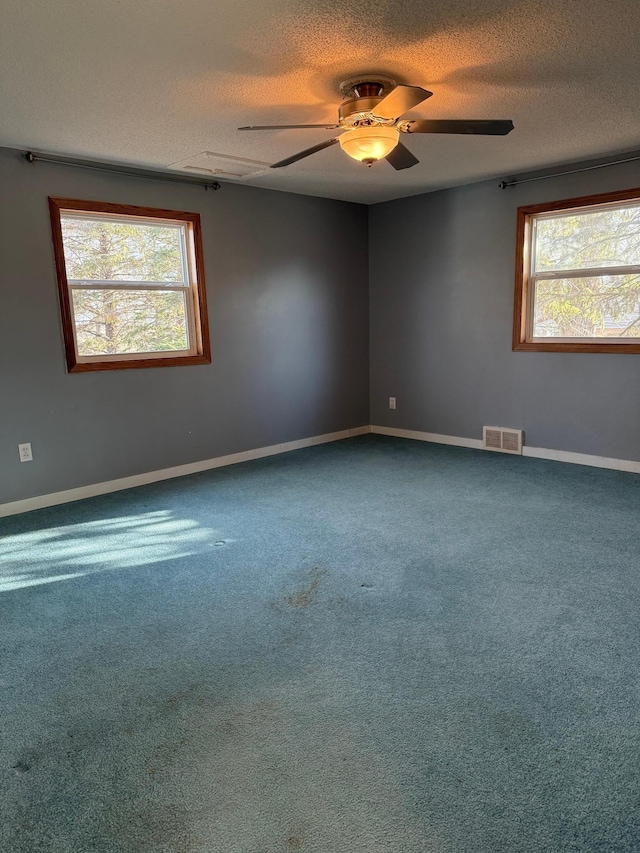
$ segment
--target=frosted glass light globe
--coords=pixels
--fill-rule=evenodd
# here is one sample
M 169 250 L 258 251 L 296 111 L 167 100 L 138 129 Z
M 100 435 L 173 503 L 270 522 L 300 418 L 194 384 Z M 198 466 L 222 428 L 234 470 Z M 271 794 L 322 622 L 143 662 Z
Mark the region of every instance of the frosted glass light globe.
M 343 151 L 355 160 L 370 164 L 384 158 L 395 148 L 399 141 L 399 133 L 394 127 L 374 126 L 356 127 L 342 134 L 338 140 Z

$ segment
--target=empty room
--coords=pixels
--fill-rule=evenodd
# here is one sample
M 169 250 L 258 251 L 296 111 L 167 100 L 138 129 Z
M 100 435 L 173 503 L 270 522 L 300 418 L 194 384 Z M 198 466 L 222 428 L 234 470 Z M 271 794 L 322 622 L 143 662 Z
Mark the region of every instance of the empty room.
M 640 6 L 637 0 L 405 0 L 117 0 L 5 0 L 0 19 L 0 852 L 26 853 L 639 853 L 640 843 Z

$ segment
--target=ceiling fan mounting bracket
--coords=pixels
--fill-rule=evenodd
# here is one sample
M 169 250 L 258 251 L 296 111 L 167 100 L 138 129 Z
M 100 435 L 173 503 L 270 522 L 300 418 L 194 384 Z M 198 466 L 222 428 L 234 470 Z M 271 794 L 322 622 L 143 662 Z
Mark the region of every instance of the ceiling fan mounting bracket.
M 341 82 L 339 88 L 343 98 L 348 99 L 363 97 L 370 97 L 375 96 L 380 98 L 385 96 L 391 92 L 397 85 L 396 80 L 388 76 L 372 73 L 349 78 Z

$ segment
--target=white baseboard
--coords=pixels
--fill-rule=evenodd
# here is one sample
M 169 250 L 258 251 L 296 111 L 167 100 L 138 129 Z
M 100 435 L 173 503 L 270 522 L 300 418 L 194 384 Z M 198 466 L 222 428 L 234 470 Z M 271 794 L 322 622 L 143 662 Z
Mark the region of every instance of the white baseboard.
M 149 472 L 16 501 L 0 505 L 0 517 L 5 517 L 43 508 L 136 487 L 217 468 L 266 457 L 320 444 L 328 443 L 368 433 L 371 431 L 370 425 L 359 427 L 278 444 Z
M 609 469 L 634 473 L 640 473 L 640 461 L 628 460 L 551 449 L 532 447 L 524 445 L 522 454 L 529 457 Z
M 635 473 L 640 473 L 640 461 L 619 459 L 559 450 L 534 447 L 523 445 L 523 456 L 535 458 Z M 429 442 L 466 447 L 477 449 L 483 449 L 482 440 L 387 427 L 373 425 L 369 428 L 372 433 Z
M 369 430 L 375 434 L 412 439 L 416 440 L 477 449 L 483 449 L 483 444 L 481 439 L 476 439 L 432 433 L 388 427 L 372 425 Z
M 483 449 L 483 440 L 374 425 L 367 425 L 359 427 L 311 437 L 159 470 L 11 502 L 0 505 L 0 517 L 5 517 L 43 508 L 149 484 L 156 482 L 261 458 L 370 433 L 475 449 Z M 523 456 L 640 474 L 640 461 L 619 459 L 552 449 L 532 447 L 524 445 Z

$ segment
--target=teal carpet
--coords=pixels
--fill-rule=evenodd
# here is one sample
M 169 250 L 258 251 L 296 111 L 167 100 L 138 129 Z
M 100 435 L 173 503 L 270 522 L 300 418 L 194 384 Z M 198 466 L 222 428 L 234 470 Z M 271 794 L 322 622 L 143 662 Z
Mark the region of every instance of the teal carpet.
M 7 853 L 554 853 L 561 851 L 620 853 L 640 850 L 639 720 L 640 476 L 373 436 L 344 441 L 0 521 L 1 714 L 0 850 Z

